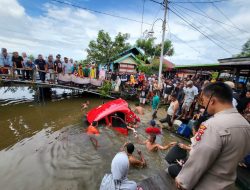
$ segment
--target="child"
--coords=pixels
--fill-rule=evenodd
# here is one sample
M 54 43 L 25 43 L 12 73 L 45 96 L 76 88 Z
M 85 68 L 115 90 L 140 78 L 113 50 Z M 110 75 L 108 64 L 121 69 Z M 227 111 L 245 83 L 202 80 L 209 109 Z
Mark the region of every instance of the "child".
M 87 101 L 81 105 L 81 111 L 82 111 L 88 108 L 88 106 L 90 102 L 88 101 Z

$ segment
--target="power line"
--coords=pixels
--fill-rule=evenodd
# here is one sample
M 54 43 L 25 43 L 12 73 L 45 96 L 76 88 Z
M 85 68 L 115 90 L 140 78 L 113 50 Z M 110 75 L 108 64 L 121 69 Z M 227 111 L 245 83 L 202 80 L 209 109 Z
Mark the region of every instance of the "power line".
M 227 45 L 227 46 L 237 50 L 240 51 L 241 51 L 241 49 L 234 47 L 237 46 L 233 44 L 229 44 L 220 40 L 215 38 L 214 36 L 213 39 L 216 40 L 221 43 Z M 200 21 L 196 19 L 195 19 L 197 22 L 208 30 L 211 31 L 215 34 L 223 39 L 224 39 L 224 37 L 214 31 L 213 31 L 208 27 L 206 26 Z M 186 16 L 187 15 L 192 19 L 194 19 L 191 15 L 186 12 Z M 181 13 L 172 6 L 172 9 L 173 7 L 175 11 L 181 15 Z M 205 34 L 207 35 L 209 36 L 209 34 Z M 203 32 L 205 33 L 204 30 Z M 210 37 L 212 38 L 211 36 Z
M 215 22 L 216 24 L 222 28 L 227 32 L 229 33 L 227 34 L 230 34 L 233 38 L 234 39 L 236 40 L 238 37 L 238 36 L 234 34 L 225 27 L 223 26 L 225 25 L 221 25 L 217 22 Z M 192 5 L 202 13 L 208 18 L 209 18 L 209 15 L 201 9 L 195 4 L 192 3 Z M 231 40 L 231 37 L 230 38 Z
M 157 4 L 164 5 L 164 3 L 159 2 L 155 0 L 148 0 Z
M 219 44 L 214 40 L 210 37 L 205 34 L 198 28 L 184 18 L 180 15 L 174 11 L 169 7 L 168 8 L 169 10 L 178 17 L 190 26 L 195 30 L 202 34 L 203 36 L 209 40 L 222 49 L 226 52 L 230 54 L 231 56 L 232 54 L 232 53 Z
M 121 16 L 108 13 L 99 11 L 97 10 L 91 9 L 77 5 L 73 4 L 69 2 L 66 2 L 58 0 L 52 0 L 52 2 L 54 2 L 70 6 L 81 9 L 96 13 L 105 15 L 118 18 L 131 21 L 139 23 L 141 23 L 141 21 L 130 18 L 125 17 Z M 144 22 L 144 24 L 150 25 L 152 24 L 148 23 Z
M 142 30 L 143 32 L 143 27 L 144 15 L 144 11 L 145 1 L 147 0 L 142 0 L 143 2 L 142 16 L 141 27 L 141 37 L 143 34 Z
M 177 4 L 174 2 L 171 3 L 176 4 L 174 5 L 178 6 L 184 9 L 194 13 L 202 16 L 206 18 L 208 18 L 214 21 L 224 25 L 230 26 L 230 27 L 238 29 L 239 28 L 237 28 L 234 26 L 230 24 L 225 23 L 219 20 L 213 18 L 208 15 L 203 13 L 203 14 L 188 8 Z
M 235 25 L 227 15 L 213 2 L 210 3 L 216 8 L 218 12 L 224 16 L 232 25 L 240 31 L 247 33 L 249 33 L 249 32 L 242 29 Z
M 190 26 L 192 27 L 193 26 L 197 28 L 195 29 L 199 29 L 199 33 L 200 32 L 202 32 L 203 35 L 207 35 L 205 36 L 210 38 L 209 39 L 213 40 L 213 42 L 216 42 L 217 41 L 222 44 L 226 44 L 222 41 L 217 39 L 210 36 L 208 36 L 210 35 L 200 29 L 199 28 L 199 27 L 192 23 L 191 21 L 187 20 L 187 18 L 183 17 L 183 16 L 179 11 L 178 13 L 178 9 L 177 11 L 173 6 L 172 8 L 176 11 L 175 14 L 177 12 L 181 17 L 182 15 L 182 19 L 183 18 L 187 21 L 188 21 Z M 225 45 L 227 45 L 231 47 L 232 48 L 236 48 L 227 44 Z M 228 50 L 225 51 L 230 52 Z M 203 23 L 202 26 L 204 26 Z M 218 45 L 217 42 L 216 45 Z M 237 50 L 239 50 L 238 48 Z
M 210 3 L 213 3 L 226 2 L 224 1 L 228 2 L 228 0 L 216 0 L 212 1 L 191 1 L 193 2 L 185 1 L 175 1 L 174 3 L 208 3 L 206 4 Z M 168 1 L 171 3 L 172 3 L 174 2 L 172 1 Z

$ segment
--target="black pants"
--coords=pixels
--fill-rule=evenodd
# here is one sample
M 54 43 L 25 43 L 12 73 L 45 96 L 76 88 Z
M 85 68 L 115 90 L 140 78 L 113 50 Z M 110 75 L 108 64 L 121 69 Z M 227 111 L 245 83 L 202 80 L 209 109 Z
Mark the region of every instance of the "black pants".
M 46 73 L 44 72 L 39 72 L 39 76 L 41 81 L 44 82 L 45 82 L 45 77 Z
M 24 70 L 19 70 L 18 68 L 17 73 L 18 75 L 22 75 L 22 76 L 23 81 L 25 77 L 25 73 Z
M 171 121 L 171 116 L 169 115 L 167 115 L 166 118 L 160 120 L 161 123 L 163 123 L 167 122 L 169 126 L 172 126 L 173 123 Z
M 33 80 L 33 70 L 28 70 L 24 71 L 26 72 L 26 79 L 29 80 L 31 80 L 29 79 Z
M 182 168 L 182 165 L 181 167 L 178 163 L 176 164 L 172 164 L 168 167 L 168 171 L 169 175 L 173 178 L 177 177 Z

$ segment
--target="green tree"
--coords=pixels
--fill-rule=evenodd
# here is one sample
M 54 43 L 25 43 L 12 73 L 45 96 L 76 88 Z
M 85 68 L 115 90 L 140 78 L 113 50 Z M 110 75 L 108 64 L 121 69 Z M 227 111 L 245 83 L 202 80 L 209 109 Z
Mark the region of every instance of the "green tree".
M 150 57 L 155 55 L 155 51 L 154 42 L 155 38 L 149 38 L 147 39 L 138 39 L 136 42 L 136 46 L 144 50 L 146 56 Z
M 118 54 L 130 48 L 130 44 L 126 41 L 130 38 L 128 34 L 117 33 L 119 34 L 112 40 L 108 32 L 104 32 L 104 30 L 100 30 L 98 34 L 98 36 L 96 40 L 92 40 L 90 41 L 87 49 L 86 50 L 88 55 L 87 56 L 87 61 L 90 62 L 94 62 L 99 65 L 100 64 L 109 64 L 111 60 L 115 58 Z
M 28 57 L 29 60 L 34 61 L 35 59 L 34 55 L 30 54 Z
M 155 38 L 149 38 L 147 39 L 138 39 L 136 42 L 136 46 L 144 50 L 145 51 L 145 55 L 147 58 L 150 57 L 160 57 L 161 51 L 161 44 L 154 44 Z M 174 53 L 174 49 L 171 41 L 170 40 L 166 40 L 164 43 L 164 52 L 163 50 L 164 55 L 172 56 Z
M 164 56 L 172 56 L 174 53 L 174 49 L 171 41 L 170 40 L 166 40 L 164 43 L 164 48 L 163 52 Z M 161 44 L 157 44 L 155 48 L 155 56 L 160 57 L 161 51 Z
M 250 57 L 250 38 L 242 47 L 242 52 L 235 57 Z
M 136 42 L 136 46 L 144 50 L 145 54 L 144 56 L 139 55 L 139 56 L 136 57 L 143 62 L 143 63 L 138 66 L 138 69 L 141 71 L 145 72 L 146 74 L 150 74 L 157 73 L 159 69 L 160 62 L 161 48 L 161 44 L 155 44 L 154 42 L 155 38 L 150 38 L 148 39 L 138 39 Z M 164 56 L 172 56 L 174 53 L 174 49 L 171 41 L 170 40 L 166 40 L 164 43 L 164 52 L 163 50 Z M 148 60 L 150 59 L 151 64 L 149 65 L 145 64 L 147 59 Z M 163 65 L 163 70 L 167 69 L 166 68 L 166 66 L 164 63 Z

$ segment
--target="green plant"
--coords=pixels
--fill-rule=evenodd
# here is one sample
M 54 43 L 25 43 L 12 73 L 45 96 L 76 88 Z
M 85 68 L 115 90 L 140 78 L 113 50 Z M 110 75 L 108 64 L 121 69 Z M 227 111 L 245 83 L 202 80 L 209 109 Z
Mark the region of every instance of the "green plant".
M 138 70 L 145 73 L 145 74 L 150 75 L 152 74 L 152 67 L 150 65 L 146 65 L 142 64 L 138 66 Z
M 104 81 L 102 87 L 98 90 L 100 90 L 100 93 L 101 95 L 106 97 L 107 96 L 108 96 L 111 90 L 112 85 L 110 81 Z

